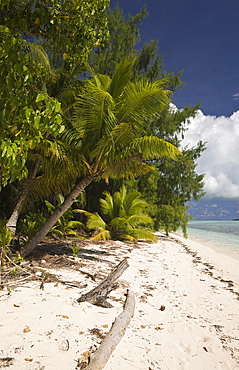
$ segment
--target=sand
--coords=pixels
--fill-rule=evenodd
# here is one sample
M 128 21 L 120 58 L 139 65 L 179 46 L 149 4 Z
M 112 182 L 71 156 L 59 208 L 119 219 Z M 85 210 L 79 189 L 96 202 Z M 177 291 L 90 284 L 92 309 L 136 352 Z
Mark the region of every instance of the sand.
M 181 369 L 188 370 L 239 369 L 239 277 L 238 260 L 200 244 L 172 234 L 167 238 L 158 232 L 159 239 L 158 243 L 140 243 L 136 246 L 130 246 L 120 242 L 96 243 L 84 243 L 84 247 L 77 258 L 73 258 L 66 254 L 62 256 L 44 256 L 37 260 L 33 259 L 31 264 L 34 271 L 38 270 L 38 280 L 28 278 L 22 280 L 16 275 L 16 281 L 11 282 L 0 291 L 0 368 L 35 370 L 72 370 L 78 368 L 78 364 L 100 345 L 102 339 L 108 332 L 114 320 L 122 311 L 125 298 L 124 294 L 128 288 L 136 294 L 136 310 L 123 338 L 113 353 L 104 369 L 109 370 L 128 370 Z M 118 287 L 110 293 L 109 302 L 115 307 L 111 308 L 96 307 L 86 302 L 78 304 L 77 298 L 97 285 L 123 257 L 128 257 L 130 266 L 119 279 Z

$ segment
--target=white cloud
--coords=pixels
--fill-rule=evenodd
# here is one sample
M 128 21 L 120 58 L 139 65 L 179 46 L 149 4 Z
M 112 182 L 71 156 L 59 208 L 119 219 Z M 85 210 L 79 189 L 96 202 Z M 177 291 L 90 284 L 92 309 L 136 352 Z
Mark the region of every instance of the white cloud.
M 236 92 L 233 96 L 232 94 L 233 100 L 239 100 L 239 92 L 237 94 Z
M 206 149 L 198 160 L 197 173 L 205 173 L 205 185 L 204 189 L 207 193 L 207 198 L 212 198 L 217 197 L 227 199 L 239 198 L 239 111 L 235 112 L 230 117 L 220 116 L 222 117 L 210 116 L 205 116 L 202 111 L 199 111 L 195 118 L 190 120 L 189 130 L 185 133 L 185 137 L 183 141 L 183 146 L 195 146 L 199 140 L 206 141 Z

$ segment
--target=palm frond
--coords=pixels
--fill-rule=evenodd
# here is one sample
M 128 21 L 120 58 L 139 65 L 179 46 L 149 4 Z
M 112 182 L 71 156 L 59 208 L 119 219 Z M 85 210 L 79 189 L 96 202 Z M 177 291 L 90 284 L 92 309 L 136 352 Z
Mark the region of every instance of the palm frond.
M 64 113 L 65 113 L 70 109 L 74 107 L 75 101 L 75 93 L 73 89 L 71 88 L 67 89 L 65 89 L 59 94 L 58 99 L 61 103 L 61 108 L 63 112 Z
M 109 92 L 115 100 L 117 102 L 120 97 L 122 92 L 129 82 L 131 78 L 132 74 L 132 67 L 134 63 L 134 60 L 131 60 L 123 59 L 121 63 L 119 64 L 118 64 L 112 77 L 112 80 L 108 90 Z
M 100 157 L 103 163 L 108 163 L 113 161 L 116 154 L 119 153 L 132 143 L 135 136 L 130 125 L 126 123 L 124 123 L 115 126 L 108 135 L 103 136 L 98 142 L 94 149 L 91 151 L 92 158 Z
M 164 107 L 166 107 L 169 102 L 169 96 L 170 92 L 159 86 L 166 81 L 156 81 L 155 83 L 151 83 L 146 80 L 141 80 L 135 83 L 129 83 L 124 90 L 121 97 L 120 101 L 117 106 L 117 118 L 119 123 L 124 122 L 129 122 L 133 125 L 136 130 L 144 131 L 147 126 L 149 122 L 159 117 Z
M 132 143 L 130 148 L 128 149 L 133 152 L 138 152 L 142 153 L 142 158 L 145 160 L 153 159 L 166 156 L 171 158 L 175 160 L 177 160 L 180 155 L 181 157 L 181 153 L 180 151 L 177 147 L 170 143 L 166 141 L 155 136 L 143 136 L 143 137 L 135 139 Z
M 36 63 L 40 64 L 46 68 L 47 70 L 52 72 L 53 75 L 53 71 L 51 68 L 50 61 L 48 56 L 41 45 L 29 42 L 28 41 L 23 39 L 23 43 L 25 50 L 28 54 L 30 58 L 31 59 L 35 61 Z
M 111 178 L 114 179 L 121 179 L 119 178 L 127 179 L 131 179 L 142 175 L 145 174 L 150 171 L 154 170 L 156 169 L 152 166 L 147 165 L 147 164 L 142 162 L 142 157 L 140 156 L 131 156 L 133 157 L 120 158 L 109 165 L 108 165 L 102 174 L 102 178 L 105 179 Z
M 78 228 L 80 227 L 85 228 L 85 225 L 79 221 L 76 221 L 72 220 L 68 222 L 68 227 L 74 229 Z
M 132 215 L 141 213 L 143 209 L 145 209 L 147 205 L 147 202 L 145 200 L 141 199 L 134 199 L 129 206 L 129 207 L 127 211 L 128 216 L 132 216 Z
M 138 210 L 139 208 L 140 210 L 145 207 L 147 203 L 144 200 L 140 199 L 139 198 L 141 194 L 139 192 L 135 191 L 128 193 L 125 198 L 123 203 L 124 205 L 125 211 L 126 209 L 127 214 L 131 215 L 132 213 L 132 208 L 135 204 L 135 202 L 138 206 Z
M 87 62 L 84 63 L 83 64 L 81 59 L 75 61 L 70 71 L 70 76 L 72 77 L 80 74 L 86 72 L 91 71 L 91 67 L 90 66 Z
M 88 219 L 86 225 L 89 229 L 106 229 L 106 224 L 102 218 L 100 217 L 98 213 L 91 213 L 93 214 L 89 214 Z
M 136 239 L 141 239 L 149 241 L 157 242 L 158 240 L 157 236 L 152 232 L 148 230 L 138 229 L 132 229 L 130 233 L 130 235 Z
M 100 204 L 101 210 L 103 214 L 112 218 L 114 217 L 114 207 L 113 198 L 109 192 L 105 192 L 103 193 L 105 197 L 104 200 L 102 197 L 100 200 Z
M 135 214 L 127 218 L 127 220 L 132 227 L 134 227 L 140 225 L 144 225 L 148 224 L 152 222 L 152 219 L 148 216 L 141 214 Z
M 136 242 L 136 238 L 130 235 L 126 234 L 122 234 L 121 236 L 121 240 L 127 240 L 132 242 Z
M 131 225 L 128 222 L 126 218 L 122 217 L 115 217 L 115 218 L 111 220 L 110 224 L 110 228 L 113 234 L 118 234 L 119 236 L 123 233 L 131 229 Z
M 111 238 L 111 234 L 109 230 L 107 230 L 99 228 L 98 231 L 98 233 L 90 238 L 90 240 L 95 241 L 102 241 L 100 240 L 104 241 L 112 239 Z
M 114 217 L 124 218 L 125 219 L 127 218 L 127 214 L 124 207 L 124 201 L 127 193 L 126 188 L 123 184 L 119 190 L 120 191 L 115 192 L 113 196 L 114 204 Z
M 121 200 L 121 203 L 124 204 L 125 199 L 127 195 L 127 190 L 125 185 L 123 183 L 118 192 L 115 192 L 115 195 L 119 196 Z
M 119 150 L 123 149 L 129 145 L 134 140 L 136 136 L 131 124 L 129 123 L 122 122 L 122 123 L 116 125 L 113 129 L 111 133 L 109 138 L 113 144 L 115 149 L 115 150 Z
M 91 84 L 93 88 L 94 87 L 96 86 L 99 90 L 108 91 L 109 85 L 110 87 L 111 80 L 109 76 L 100 74 L 96 74 L 98 75 L 94 75 L 92 80 L 90 81 L 89 82 L 90 86 Z
M 95 145 L 101 137 L 110 133 L 115 124 L 115 119 L 113 111 L 114 105 L 114 100 L 108 92 L 98 88 L 98 87 L 91 84 L 88 84 L 84 91 L 81 95 L 76 98 L 76 102 L 74 116 L 74 127 L 77 129 L 84 130 L 85 137 L 89 140 L 85 140 L 85 143 L 94 147 Z

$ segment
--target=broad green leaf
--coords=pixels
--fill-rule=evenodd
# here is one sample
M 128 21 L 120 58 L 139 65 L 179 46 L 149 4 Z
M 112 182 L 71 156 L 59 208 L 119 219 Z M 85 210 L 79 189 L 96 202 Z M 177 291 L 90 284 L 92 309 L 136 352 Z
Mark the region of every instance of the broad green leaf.
M 60 111 L 61 109 L 61 103 L 58 101 L 57 100 L 55 107 L 55 111 L 56 113 Z
M 39 129 L 40 117 L 41 116 L 35 116 L 34 119 L 34 123 L 37 129 L 38 127 Z
M 58 113 L 55 117 L 57 124 L 61 124 L 62 122 L 62 116 L 59 114 Z M 63 124 L 60 128 L 61 132 L 60 130 L 59 133 L 63 132 L 65 127 Z
M 36 102 L 39 102 L 46 99 L 47 97 L 48 99 L 48 94 L 44 93 L 39 93 L 36 98 Z

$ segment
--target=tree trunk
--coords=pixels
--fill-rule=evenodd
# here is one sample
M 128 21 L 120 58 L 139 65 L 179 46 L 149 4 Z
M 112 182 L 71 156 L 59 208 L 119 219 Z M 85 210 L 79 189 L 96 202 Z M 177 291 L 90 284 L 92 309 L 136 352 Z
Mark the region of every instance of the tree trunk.
M 123 312 L 116 318 L 109 332 L 103 340 L 100 346 L 90 357 L 89 365 L 85 367 L 85 370 L 102 370 L 105 366 L 116 347 L 124 335 L 127 327 L 130 323 L 131 319 L 134 315 L 135 305 L 135 297 L 134 293 L 128 290 Z
M 111 308 L 112 306 L 111 304 L 106 301 L 107 297 L 107 296 L 112 289 L 113 287 L 114 282 L 119 278 L 129 265 L 128 262 L 127 258 L 124 258 L 112 271 L 100 284 L 89 292 L 85 294 L 84 294 L 79 298 L 76 300 L 80 303 L 86 301 L 92 304 L 103 307 L 107 308 Z
M 89 175 L 82 179 L 73 189 L 68 195 L 65 200 L 55 211 L 32 237 L 20 250 L 21 256 L 25 257 L 31 253 L 43 239 L 51 229 L 55 225 L 58 220 L 72 205 L 75 200 L 84 189 L 93 181 L 94 177 L 93 175 Z
M 29 177 L 22 192 L 8 221 L 6 225 L 9 229 L 11 231 L 12 237 L 15 237 L 16 231 L 17 222 L 23 207 L 23 205 L 28 195 L 31 188 L 32 181 L 36 176 L 40 164 L 40 160 L 38 159 L 35 164 L 33 171 Z

